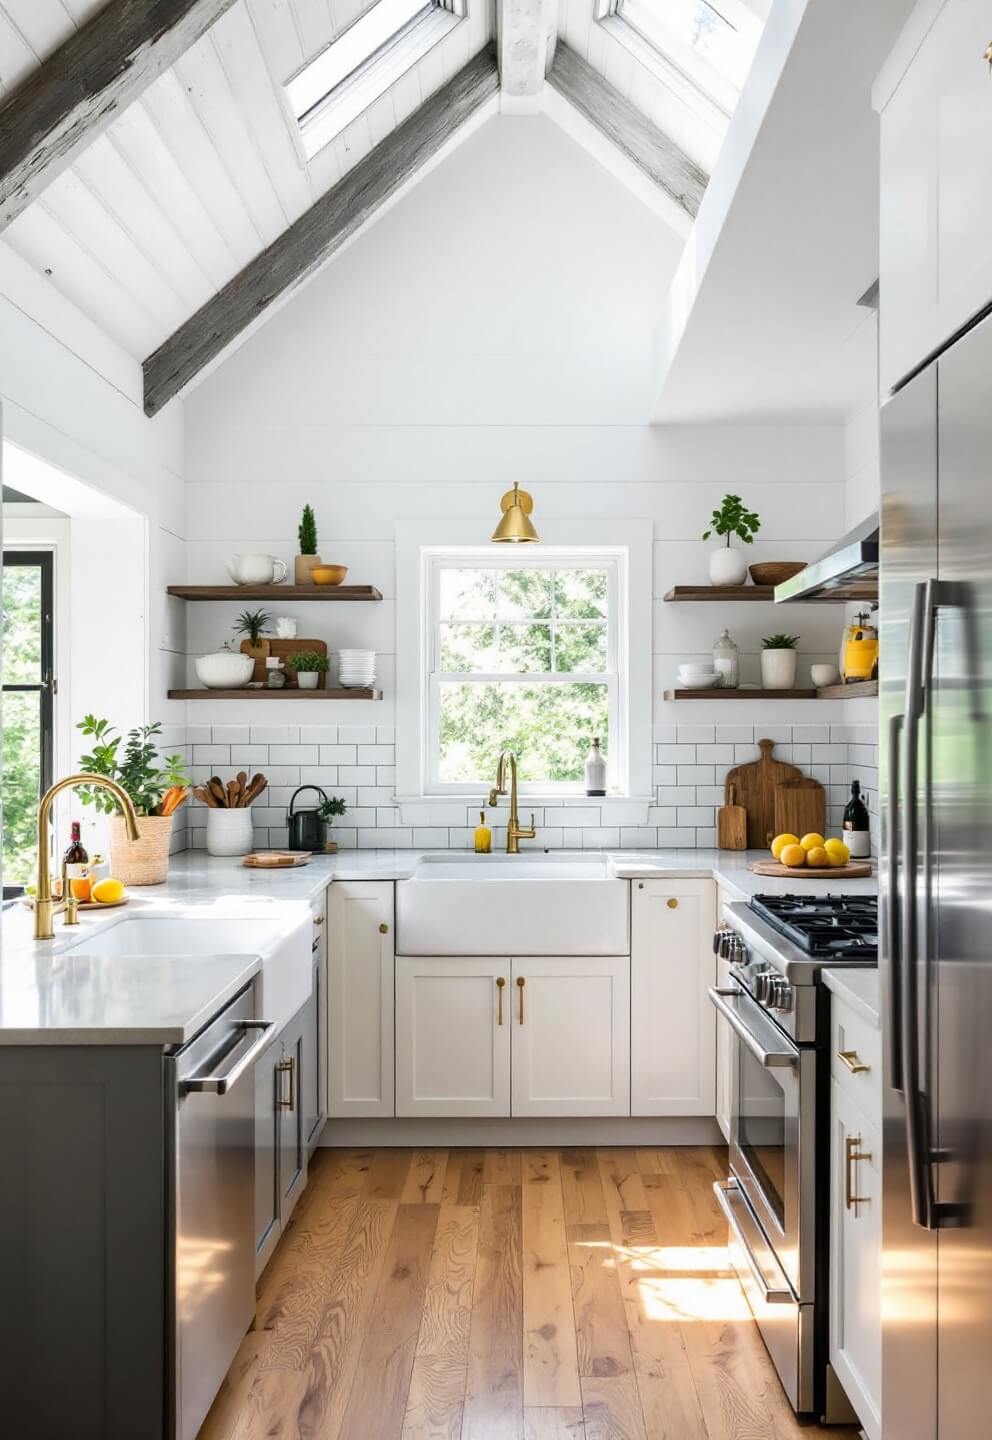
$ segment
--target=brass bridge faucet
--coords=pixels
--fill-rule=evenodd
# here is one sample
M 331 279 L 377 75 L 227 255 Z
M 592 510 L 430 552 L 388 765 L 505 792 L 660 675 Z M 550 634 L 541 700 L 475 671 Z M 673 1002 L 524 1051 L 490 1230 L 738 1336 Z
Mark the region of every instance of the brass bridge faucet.
M 135 841 L 140 838 L 137 817 L 131 798 L 117 783 L 103 776 L 83 773 L 64 778 L 50 787 L 42 798 L 39 806 L 37 835 L 38 849 L 38 868 L 34 912 L 34 938 L 38 940 L 54 938 L 54 918 L 56 914 L 66 911 L 66 925 L 78 924 L 78 911 L 76 899 L 69 892 L 70 888 L 64 865 L 62 874 L 63 886 L 61 899 L 57 902 L 52 898 L 48 842 L 49 820 L 54 799 L 64 790 L 83 785 L 106 789 L 113 795 L 122 809 L 129 839 Z
M 510 798 L 506 854 L 519 854 L 519 839 L 524 838 L 536 838 L 536 829 L 532 812 L 530 827 L 525 829 L 519 825 L 518 804 L 517 761 L 513 752 L 508 749 L 500 753 L 495 784 L 491 789 L 488 804 L 495 807 L 498 795 L 506 795 L 506 770 L 508 761 L 510 774 Z

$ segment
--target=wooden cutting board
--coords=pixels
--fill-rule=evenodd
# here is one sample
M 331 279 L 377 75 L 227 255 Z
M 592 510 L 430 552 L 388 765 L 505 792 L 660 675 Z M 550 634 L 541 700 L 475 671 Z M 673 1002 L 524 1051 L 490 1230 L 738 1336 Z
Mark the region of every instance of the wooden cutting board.
M 736 803 L 736 787 L 732 785 L 728 787 L 727 802 L 717 813 L 717 844 L 719 849 L 736 851 L 747 849 L 747 813 L 744 807 Z
M 804 778 L 801 771 L 794 766 L 771 758 L 775 742 L 769 739 L 763 739 L 758 742 L 761 755 L 759 760 L 735 767 L 726 775 L 725 794 L 729 798 L 731 787 L 735 790 L 737 802 L 747 811 L 747 843 L 750 848 L 765 849 L 775 835 L 775 787 L 785 782 Z
M 803 777 L 797 780 L 786 780 L 776 785 L 774 801 L 774 835 L 792 834 L 800 838 L 812 832 L 825 836 L 826 816 L 826 799 L 824 789 L 820 782 L 810 777 Z
M 322 640 L 303 638 L 284 639 L 266 636 L 258 648 L 265 647 L 265 653 L 260 656 L 256 656 L 253 681 L 266 681 L 268 673 L 265 661 L 265 655 L 282 659 L 288 685 L 295 688 L 297 672 L 285 663 L 288 656 L 305 651 L 311 651 L 326 656 L 328 652 L 326 642 Z M 324 689 L 327 685 L 327 672 L 322 672 L 318 682 L 318 689 Z
M 749 869 L 756 874 L 796 880 L 810 879 L 841 880 L 870 877 L 873 873 L 872 865 L 867 861 L 851 862 L 843 866 L 818 868 L 800 867 L 787 867 L 773 860 L 752 863 Z
M 253 852 L 244 856 L 242 863 L 246 868 L 278 869 L 293 868 L 308 864 L 311 856 L 310 852 Z

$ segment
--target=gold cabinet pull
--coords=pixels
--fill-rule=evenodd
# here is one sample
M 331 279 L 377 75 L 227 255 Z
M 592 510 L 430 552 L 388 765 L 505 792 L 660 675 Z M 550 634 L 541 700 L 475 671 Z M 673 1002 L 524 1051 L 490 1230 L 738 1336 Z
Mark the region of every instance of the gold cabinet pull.
M 854 1211 L 856 1219 L 859 1213 L 858 1206 L 869 1202 L 870 1197 L 854 1194 L 855 1176 L 855 1166 L 860 1160 L 870 1162 L 872 1158 L 871 1153 L 862 1151 L 859 1147 L 863 1138 L 859 1135 L 845 1137 L 845 1208 Z
M 296 1070 L 294 1057 L 290 1057 L 279 1062 L 276 1068 L 279 1078 L 279 1096 L 276 1107 L 283 1110 L 294 1111 L 296 1103 L 296 1087 L 295 1080 Z M 289 1094 L 288 1099 L 282 1099 L 282 1086 L 281 1077 L 284 1073 L 289 1075 Z
M 503 994 L 506 981 L 504 977 L 501 976 L 496 978 L 496 983 L 498 990 L 498 1025 L 502 1026 L 504 1022 L 503 1011 Z
M 668 908 L 673 909 L 678 908 L 679 900 L 675 897 L 670 897 L 666 903 Z
M 379 933 L 384 935 L 389 933 L 389 927 L 388 923 L 384 922 L 380 922 L 378 927 Z
M 314 925 L 319 927 L 324 925 L 325 921 L 325 917 L 321 915 L 317 915 L 313 921 Z
M 846 1066 L 850 1073 L 854 1074 L 869 1073 L 872 1067 L 861 1060 L 856 1050 L 842 1050 L 837 1052 L 837 1058 Z
M 519 997 L 519 1024 L 523 1026 L 525 1017 L 524 1012 L 524 997 L 525 977 L 519 976 L 516 981 Z

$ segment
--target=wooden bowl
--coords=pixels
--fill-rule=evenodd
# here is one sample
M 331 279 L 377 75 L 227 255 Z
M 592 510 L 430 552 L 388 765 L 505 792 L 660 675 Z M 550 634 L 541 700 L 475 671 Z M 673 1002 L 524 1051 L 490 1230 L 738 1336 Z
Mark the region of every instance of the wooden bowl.
M 784 582 L 806 568 L 806 562 L 763 562 L 749 566 L 749 573 L 754 584 L 758 586 L 775 586 Z
M 313 581 L 316 585 L 332 586 L 341 584 L 348 573 L 348 567 L 341 565 L 320 565 L 312 568 L 310 573 Z

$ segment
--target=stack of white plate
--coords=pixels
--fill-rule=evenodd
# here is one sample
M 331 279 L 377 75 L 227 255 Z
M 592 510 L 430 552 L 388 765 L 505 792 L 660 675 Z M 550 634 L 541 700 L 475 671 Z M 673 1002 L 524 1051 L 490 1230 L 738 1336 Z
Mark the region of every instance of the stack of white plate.
M 338 673 L 340 684 L 345 688 L 368 688 L 374 683 L 376 658 L 374 651 L 349 649 L 338 652 Z
M 680 666 L 678 674 L 680 684 L 683 688 L 692 689 L 705 689 L 712 688 L 719 683 L 720 677 L 719 673 L 714 670 L 712 663 L 686 662 Z

